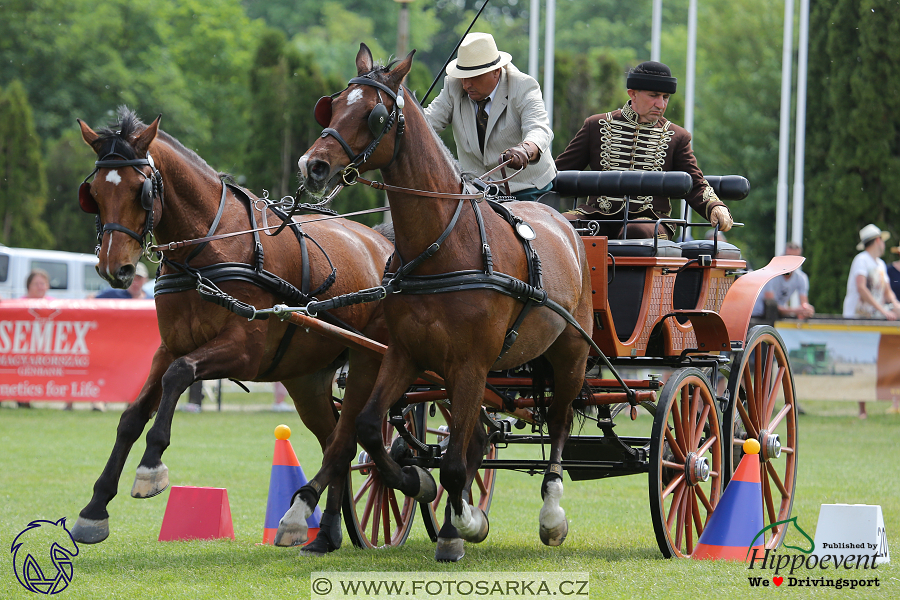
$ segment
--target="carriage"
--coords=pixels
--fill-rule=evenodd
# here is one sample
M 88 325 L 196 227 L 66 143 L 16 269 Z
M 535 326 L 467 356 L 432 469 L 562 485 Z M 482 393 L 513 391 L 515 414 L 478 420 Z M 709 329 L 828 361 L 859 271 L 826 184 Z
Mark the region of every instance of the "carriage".
M 72 533 L 77 542 L 97 543 L 109 536 L 107 505 L 114 496 L 126 455 L 156 410 L 131 496 L 150 498 L 168 487 L 168 470 L 162 462 L 178 397 L 194 379 L 284 380 L 302 417 L 325 451 L 321 470 L 296 493 L 274 542 L 286 546 L 306 543 L 306 519 L 327 487 L 330 493 L 315 550 L 326 553 L 340 546 L 339 511 L 355 544 L 369 548 L 403 544 L 419 507 L 440 561 L 461 560 L 464 541 L 483 542 L 498 468 L 543 473 L 540 539 L 550 547 L 562 544 L 569 528 L 561 505 L 563 472 L 575 481 L 647 473 L 655 537 L 664 556 L 690 556 L 740 458 L 744 439 L 758 439 L 767 549 L 780 545 L 792 506 L 797 466 L 797 409 L 788 355 L 778 333 L 769 326 L 749 327 L 752 308 L 766 281 L 800 267 L 802 257 L 776 257 L 766 267 L 749 273 L 737 247 L 718 241 L 627 240 L 614 240 L 599 236 L 590 221 L 571 224 L 546 204 L 490 202 L 495 185 L 466 181 L 413 102 L 405 102 L 402 82 L 412 63 L 412 53 L 401 63 L 378 67 L 363 44 L 357 57 L 358 77 L 315 109 L 325 130 L 300 162 L 301 178 L 310 194 L 326 197 L 362 179 L 358 172 L 380 168 L 392 207 L 396 239 L 392 255 L 387 240 L 349 221 L 306 217 L 295 220 L 226 181 L 174 139 L 126 115 L 124 126 L 98 134 L 82 123 L 82 137 L 98 153 L 96 179 L 79 190 L 81 207 L 96 214 L 101 273 L 126 286 L 152 231 L 166 271 L 156 298 L 162 342 L 139 399 L 123 413 L 110 459 Z M 687 173 L 637 172 L 563 173 L 557 179 L 552 204 L 587 195 L 683 197 L 692 184 Z M 650 436 L 618 436 L 616 419 L 634 418 L 639 410 L 654 415 Z M 334 403 L 329 389 L 335 362 L 349 347 L 350 365 L 343 401 Z M 741 177 L 708 177 L 721 199 L 743 199 L 750 185 Z M 511 444 L 533 444 L 551 449 L 543 460 L 501 459 L 499 451 Z M 570 432 L 574 409 L 600 430 L 597 435 Z M 209 311 L 205 299 L 229 310 Z M 265 219 L 278 217 L 282 225 L 268 227 Z M 271 307 L 279 297 L 295 303 Z M 383 281 L 376 273 L 388 258 Z M 441 526 L 439 505 L 448 500 Z M 440 470 L 440 487 L 429 472 Z M 253 244 L 238 241 L 252 232 Z
M 776 257 L 764 268 L 749 272 L 737 246 L 716 239 L 675 242 L 659 239 L 610 239 L 593 235 L 591 221 L 577 223 L 590 262 L 595 341 L 609 360 L 593 355 L 585 378 L 591 392 L 575 402 L 596 426 L 599 434 L 574 433 L 566 442 L 562 466 L 573 482 L 636 474 L 648 475 L 651 515 L 658 545 L 664 557 L 690 556 L 708 519 L 741 459 L 743 442 L 751 437 L 760 441 L 762 500 L 767 525 L 785 521 L 791 513 L 797 466 L 797 409 L 787 350 L 775 329 L 766 325 L 750 326 L 751 310 L 765 282 L 799 267 L 802 257 Z M 528 369 L 491 372 L 485 389 L 481 418 L 490 440 L 484 461 L 472 487 L 472 502 L 487 512 L 493 499 L 496 470 L 511 469 L 539 475 L 547 466 L 546 461 L 501 459 L 498 450 L 510 445 L 546 443 Z M 453 410 L 440 378 L 432 373 L 416 382 L 391 409 L 383 429 L 385 446 L 400 464 L 439 469 Z M 367 548 L 401 545 L 409 535 L 418 503 L 381 483 L 377 467 L 364 450 L 357 457 L 344 504 L 344 521 L 354 545 Z M 561 172 L 544 202 L 558 206 L 578 197 L 600 195 L 621 196 L 687 193 L 692 183 L 687 173 L 633 173 Z M 376 355 L 385 353 L 386 347 L 309 317 L 305 308 L 293 310 L 283 306 L 274 310 L 284 318 Z M 646 437 L 621 437 L 614 432 L 616 418 L 634 418 L 638 409 L 653 414 L 652 429 Z M 749 193 L 749 182 L 740 176 L 706 177 L 722 200 L 741 200 Z M 441 490 L 435 500 L 420 505 L 423 524 L 434 542 L 438 538 Z M 766 540 L 766 548 L 777 548 L 785 533 L 784 525 L 774 525 Z M 617 371 L 655 371 L 641 378 L 623 378 Z M 666 219 L 681 227 L 691 227 L 684 220 Z

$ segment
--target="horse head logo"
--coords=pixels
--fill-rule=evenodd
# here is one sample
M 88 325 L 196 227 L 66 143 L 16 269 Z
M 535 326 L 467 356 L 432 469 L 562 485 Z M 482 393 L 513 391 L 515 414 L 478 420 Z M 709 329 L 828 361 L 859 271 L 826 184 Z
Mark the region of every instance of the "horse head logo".
M 55 594 L 65 589 L 72 580 L 74 570 L 72 560 L 79 552 L 78 546 L 65 526 L 65 517 L 55 522 L 43 520 L 32 521 L 14 540 L 10 551 L 13 555 L 13 564 L 16 577 L 22 586 L 32 592 L 43 594 Z

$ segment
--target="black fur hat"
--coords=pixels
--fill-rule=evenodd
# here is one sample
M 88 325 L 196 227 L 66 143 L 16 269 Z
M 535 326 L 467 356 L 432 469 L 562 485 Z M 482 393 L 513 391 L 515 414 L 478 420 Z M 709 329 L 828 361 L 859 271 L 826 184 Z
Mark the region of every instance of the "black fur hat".
M 630 70 L 627 76 L 626 89 L 656 91 L 671 94 L 676 93 L 677 79 L 671 76 L 671 71 L 668 66 L 659 62 L 651 61 L 647 61 L 640 64 L 636 67 Z

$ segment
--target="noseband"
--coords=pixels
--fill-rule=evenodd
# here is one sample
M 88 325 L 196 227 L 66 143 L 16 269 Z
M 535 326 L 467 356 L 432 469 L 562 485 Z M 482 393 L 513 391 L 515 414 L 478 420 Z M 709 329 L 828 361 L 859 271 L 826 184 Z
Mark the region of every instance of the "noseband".
M 163 180 L 160 171 L 156 168 L 150 153 L 144 159 L 127 159 L 122 155 L 116 152 L 114 145 L 111 151 L 95 162 L 95 169 L 84 180 L 79 189 L 79 204 L 82 210 L 90 214 L 96 214 L 97 238 L 97 245 L 95 249 L 95 254 L 99 254 L 102 239 L 106 232 L 118 231 L 126 234 L 135 239 L 146 252 L 154 226 L 154 202 L 157 197 L 160 199 L 161 211 L 164 198 Z M 117 223 L 100 224 L 99 208 L 94 198 L 90 194 L 90 181 L 101 168 L 117 169 L 122 167 L 131 167 L 144 177 L 140 199 L 141 207 L 147 212 L 143 230 L 139 234 Z M 140 167 L 150 166 L 152 173 L 149 177 Z M 118 156 L 121 160 L 110 158 Z
M 401 139 L 405 131 L 405 118 L 403 114 L 404 100 L 402 83 L 396 94 L 388 87 L 372 78 L 373 72 L 351 79 L 348 83 L 348 87 L 355 84 L 375 87 L 378 95 L 378 103 L 370 114 L 368 124 L 375 139 L 361 152 L 356 155 L 337 130 L 325 125 L 330 124 L 331 110 L 331 101 L 344 92 L 347 88 L 334 95 L 321 98 L 315 107 L 315 115 L 320 125 L 326 126 L 320 137 L 325 138 L 329 136 L 334 137 L 344 150 L 351 162 L 340 172 L 344 185 L 351 185 L 359 174 L 359 167 L 369 159 L 383 138 L 397 122 L 397 132 L 391 161 L 382 168 L 387 168 L 393 163 L 397 156 Z M 382 90 L 395 101 L 394 109 L 388 115 L 381 96 Z

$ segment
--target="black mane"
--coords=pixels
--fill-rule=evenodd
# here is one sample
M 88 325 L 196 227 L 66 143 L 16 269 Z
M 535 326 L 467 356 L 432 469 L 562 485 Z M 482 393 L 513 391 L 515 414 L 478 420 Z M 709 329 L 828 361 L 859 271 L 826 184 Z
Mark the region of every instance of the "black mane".
M 147 127 L 136 114 L 125 106 L 121 106 L 118 110 L 119 121 L 97 131 L 99 148 L 98 155 L 103 157 L 113 152 L 122 156 L 127 160 L 138 158 L 130 141 Z
M 125 106 L 120 106 L 117 111 L 119 121 L 97 131 L 100 149 L 97 154 L 102 157 L 113 151 L 128 160 L 138 158 L 131 141 L 148 127 L 141 120 L 132 110 Z M 206 169 L 213 170 L 206 161 L 195 152 L 187 148 L 174 137 L 160 129 L 157 133 L 157 138 L 165 142 L 182 155 L 186 160 Z

